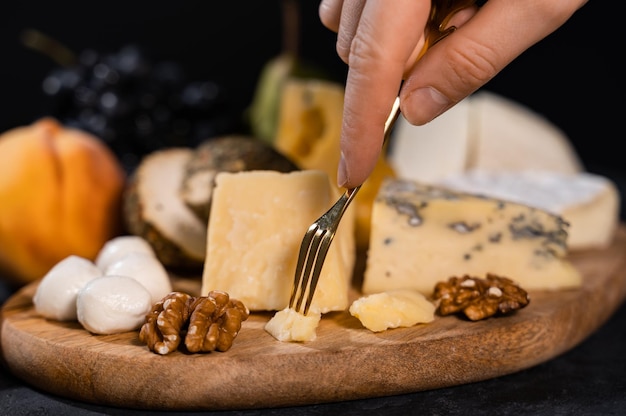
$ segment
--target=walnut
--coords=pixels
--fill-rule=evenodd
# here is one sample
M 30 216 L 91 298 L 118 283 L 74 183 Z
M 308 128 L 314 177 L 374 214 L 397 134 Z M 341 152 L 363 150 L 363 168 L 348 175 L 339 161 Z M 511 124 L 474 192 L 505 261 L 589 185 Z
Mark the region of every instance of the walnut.
M 215 350 L 224 352 L 230 348 L 241 327 L 242 322 L 248 318 L 249 310 L 239 301 L 235 299 L 230 299 L 227 293 L 219 291 L 211 291 L 207 297 L 198 298 L 194 304 L 185 341 L 185 345 L 190 352 L 209 352 Z
M 146 320 L 140 330 L 139 337 L 140 341 L 146 344 L 151 351 L 163 355 L 168 354 L 178 349 L 183 338 L 187 351 L 194 353 L 198 352 L 227 351 L 231 346 L 241 327 L 242 322 L 249 318 L 249 311 L 242 302 L 235 299 L 231 299 L 227 293 L 220 291 L 211 291 L 208 296 L 194 297 L 182 292 L 172 292 L 158 302 L 154 304 L 150 313 L 146 315 Z
M 484 319 L 499 314 L 506 314 L 526 306 L 530 300 L 527 292 L 510 279 L 489 273 L 485 279 L 473 277 L 466 275 L 462 277 L 452 277 L 446 282 L 440 282 L 436 284 L 433 296 L 434 300 L 438 301 L 438 313 L 444 316 L 460 312 L 464 313 L 466 317 L 473 321 Z
M 162 355 L 167 354 L 177 349 L 181 340 L 181 334 L 186 326 L 189 315 L 189 303 L 193 299 L 190 295 L 180 292 L 172 292 L 159 301 L 154 304 L 151 311 L 146 317 L 146 321 L 140 330 L 139 337 L 140 341 L 146 343 L 151 350 Z

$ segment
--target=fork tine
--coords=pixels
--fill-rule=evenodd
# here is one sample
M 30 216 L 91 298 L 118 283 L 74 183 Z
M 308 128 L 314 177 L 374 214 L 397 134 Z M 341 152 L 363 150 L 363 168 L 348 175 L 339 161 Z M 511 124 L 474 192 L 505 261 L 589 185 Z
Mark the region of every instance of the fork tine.
M 325 230 L 322 236 L 315 261 L 315 265 L 309 288 L 309 290 L 303 313 L 305 315 L 307 314 L 311 304 L 321 272 L 327 254 L 335 234 L 336 233 Z
M 302 274 L 302 278 L 300 280 L 300 290 L 297 303 L 294 310 L 299 311 L 303 300 L 306 294 L 308 287 L 310 293 L 309 283 L 311 276 L 311 271 L 316 260 L 319 248 L 320 234 L 323 236 L 326 231 L 317 227 L 312 227 L 307 234 L 308 248 L 306 255 L 306 262 L 304 259 L 299 259 L 299 266 L 304 263 L 304 270 Z
M 289 308 L 299 311 L 304 300 L 304 310 L 302 314 L 306 315 L 311 305 L 325 259 L 344 213 L 361 187 L 357 186 L 344 192 L 330 209 L 314 222 L 306 232 L 300 247 L 289 304 Z M 392 126 L 399 115 L 399 98 L 395 99 L 390 116 L 385 124 L 384 142 L 387 141 Z
M 306 260 L 300 257 L 298 265 L 300 269 L 304 268 L 299 286 L 299 296 L 295 308 L 291 302 L 289 307 L 294 307 L 295 311 L 299 311 L 305 298 L 308 298 L 303 314 L 307 314 L 315 288 L 319 279 L 319 272 L 321 268 L 319 264 L 320 256 L 322 261 L 325 256 L 324 250 L 328 251 L 328 245 L 321 244 L 326 240 L 329 230 L 318 227 L 311 227 L 306 239 L 308 242 L 308 249 L 306 253 Z M 305 267 L 300 267 L 303 263 Z
M 306 288 L 306 282 L 301 282 L 308 274 L 307 272 L 303 277 L 303 271 L 305 264 L 304 260 L 309 254 L 311 241 L 314 235 L 314 231 L 317 227 L 317 224 L 312 224 L 305 234 L 300 247 L 293 285 L 288 307 L 292 308 L 294 304 L 294 301 L 299 290 L 302 291 L 301 287 Z

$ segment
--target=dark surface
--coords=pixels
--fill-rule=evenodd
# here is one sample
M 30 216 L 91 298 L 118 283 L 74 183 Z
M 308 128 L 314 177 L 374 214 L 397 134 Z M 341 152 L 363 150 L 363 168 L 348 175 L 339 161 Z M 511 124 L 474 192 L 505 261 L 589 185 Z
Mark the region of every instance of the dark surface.
M 76 51 L 89 47 L 111 52 L 132 41 L 149 47 L 157 56 L 182 62 L 191 78 L 216 80 L 227 86 L 242 111 L 250 101 L 257 77 L 264 63 L 279 53 L 282 44 L 280 2 L 251 0 L 226 2 L 184 1 L 175 2 L 153 1 L 91 3 L 70 1 L 52 2 L 33 1 L 5 3 L 0 7 L 0 48 L 2 52 L 0 108 L 0 131 L 29 123 L 45 113 L 45 101 L 40 87 L 42 79 L 55 64 L 50 59 L 21 46 L 18 34 L 26 27 L 35 28 L 57 39 Z M 545 116 L 568 135 L 588 170 L 614 179 L 623 196 L 626 191 L 626 172 L 623 147 L 624 86 L 622 62 L 626 48 L 619 24 L 606 22 L 603 2 L 590 2 L 558 31 L 526 52 L 488 84 L 485 88 L 515 100 Z M 400 396 L 294 408 L 207 413 L 225 415 L 384 414 L 467 415 L 471 414 L 596 415 L 626 415 L 626 306 L 622 306 L 602 328 L 577 347 L 549 362 L 515 374 L 479 383 Z M 131 415 L 156 414 L 137 410 L 108 408 L 73 401 L 33 389 L 2 369 L 0 375 L 0 415 L 88 415 L 92 414 Z M 304 58 L 320 65 L 339 81 L 343 79 L 346 69 L 334 52 L 334 35 L 321 26 L 317 17 L 317 0 L 301 0 L 302 26 L 300 49 Z M 0 284 L 0 303 L 8 298 L 13 290 Z M 622 220 L 626 219 L 622 205 Z

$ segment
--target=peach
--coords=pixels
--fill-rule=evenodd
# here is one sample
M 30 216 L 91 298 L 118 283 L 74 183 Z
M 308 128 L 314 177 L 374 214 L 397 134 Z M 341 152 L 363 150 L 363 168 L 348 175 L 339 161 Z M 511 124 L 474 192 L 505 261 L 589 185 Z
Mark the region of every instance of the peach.
M 126 176 L 120 162 L 105 144 L 96 137 L 84 131 L 65 127 L 53 118 L 45 117 L 28 126 L 17 127 L 7 131 L 0 136 L 0 277 L 13 283 L 20 285 L 42 278 L 55 264 L 70 255 L 75 255 L 94 261 L 105 242 L 122 232 L 121 202 Z

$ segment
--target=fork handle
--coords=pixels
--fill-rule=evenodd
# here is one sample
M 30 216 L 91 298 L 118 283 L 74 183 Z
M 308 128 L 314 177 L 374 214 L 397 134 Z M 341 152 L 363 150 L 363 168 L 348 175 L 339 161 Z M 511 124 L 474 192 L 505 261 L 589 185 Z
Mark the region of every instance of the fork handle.
M 394 125 L 400 114 L 400 97 L 396 97 L 392 106 L 392 108 L 384 126 L 383 147 L 384 147 L 389 138 Z M 346 204 L 349 204 L 358 192 L 362 185 L 357 186 L 346 190 L 343 197 L 347 198 Z

